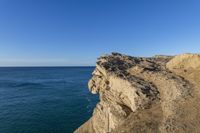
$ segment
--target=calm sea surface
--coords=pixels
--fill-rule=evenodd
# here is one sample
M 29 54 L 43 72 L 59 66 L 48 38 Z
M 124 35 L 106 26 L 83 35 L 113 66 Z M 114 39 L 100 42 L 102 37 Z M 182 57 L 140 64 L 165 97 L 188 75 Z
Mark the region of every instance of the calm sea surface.
M 91 78 L 91 74 L 95 67 L 34 67 L 25 67 L 23 68 L 0 68 L 0 133 L 71 133 L 83 123 L 91 117 L 92 111 L 96 104 L 98 100 L 98 96 L 90 93 L 87 88 L 87 81 Z

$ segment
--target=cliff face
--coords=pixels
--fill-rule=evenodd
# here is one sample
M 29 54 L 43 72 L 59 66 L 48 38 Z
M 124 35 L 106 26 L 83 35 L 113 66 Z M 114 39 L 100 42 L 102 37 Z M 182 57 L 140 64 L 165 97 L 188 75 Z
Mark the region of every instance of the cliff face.
M 100 101 L 94 110 L 92 118 L 76 130 L 75 133 L 105 133 L 109 132 L 116 133 L 183 133 L 200 132 L 200 104 L 199 106 L 200 98 L 200 55 L 194 54 L 187 54 L 179 55 L 174 57 L 170 56 L 157 56 L 150 58 L 133 57 L 119 54 L 114 52 L 113 54 L 100 57 L 97 63 L 96 68 L 93 73 L 93 77 L 89 82 L 89 88 L 92 93 L 99 94 Z

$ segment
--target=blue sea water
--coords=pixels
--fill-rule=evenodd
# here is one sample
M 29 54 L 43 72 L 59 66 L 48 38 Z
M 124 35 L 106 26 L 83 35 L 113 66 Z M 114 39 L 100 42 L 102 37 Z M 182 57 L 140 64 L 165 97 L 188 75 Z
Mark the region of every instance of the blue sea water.
M 98 95 L 93 95 L 88 91 L 87 84 L 88 80 L 91 78 L 91 74 L 95 67 L 15 67 L 17 68 L 12 67 L 8 68 L 0 68 L 0 133 L 71 133 L 82 124 L 89 119 L 92 114 L 93 109 L 98 101 Z

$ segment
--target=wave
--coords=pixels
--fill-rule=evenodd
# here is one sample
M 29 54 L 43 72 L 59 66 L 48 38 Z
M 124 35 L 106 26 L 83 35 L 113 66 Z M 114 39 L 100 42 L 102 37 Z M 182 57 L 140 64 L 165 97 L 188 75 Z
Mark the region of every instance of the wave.
M 27 87 L 31 86 L 35 87 L 42 86 L 46 86 L 52 84 L 57 84 L 64 83 L 71 84 L 76 82 L 72 80 L 58 79 L 45 79 L 35 80 L 35 79 L 31 81 L 32 80 L 26 80 L 22 81 L 22 80 L 15 79 L 13 80 L 0 80 L 0 86 L 9 87 Z
M 45 86 L 41 83 L 34 83 L 30 82 L 26 82 L 24 83 L 18 83 L 14 86 L 12 87 L 38 87 Z

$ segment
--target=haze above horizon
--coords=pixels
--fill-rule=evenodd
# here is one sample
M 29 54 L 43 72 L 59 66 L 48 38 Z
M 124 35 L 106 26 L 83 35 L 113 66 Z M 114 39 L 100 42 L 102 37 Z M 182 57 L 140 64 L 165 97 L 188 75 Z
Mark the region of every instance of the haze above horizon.
M 0 66 L 91 66 L 95 65 L 96 59 L 103 54 L 108 54 L 114 51 L 134 56 L 152 56 L 156 54 L 171 55 L 189 52 L 195 53 L 199 53 L 200 45 L 200 1 L 196 0 L 109 0 L 26 0 L 0 0 Z

